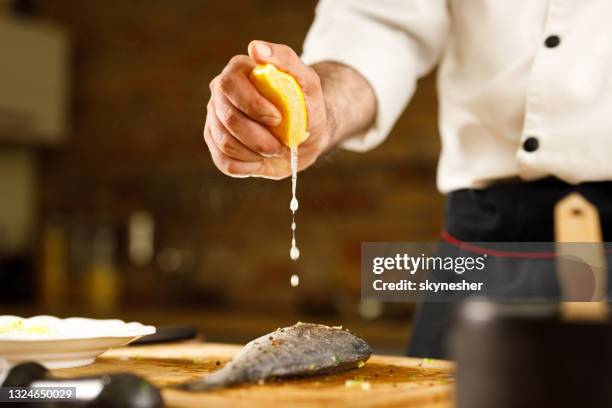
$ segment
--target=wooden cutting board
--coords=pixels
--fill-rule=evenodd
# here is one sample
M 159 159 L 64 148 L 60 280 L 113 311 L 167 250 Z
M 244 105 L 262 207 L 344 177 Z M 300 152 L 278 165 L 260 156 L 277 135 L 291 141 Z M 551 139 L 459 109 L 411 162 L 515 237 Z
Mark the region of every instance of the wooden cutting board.
M 221 367 L 240 350 L 241 346 L 220 344 L 187 342 L 159 345 L 126 347 L 108 351 L 98 358 L 94 364 L 78 368 L 53 370 L 53 375 L 65 378 L 120 372 L 128 372 L 142 376 L 161 388 L 165 402 L 168 407 L 315 407 L 327 406 L 334 407 L 411 407 L 442 408 L 452 407 L 454 391 L 453 364 L 447 361 L 374 355 L 363 367 L 346 373 L 305 379 L 240 386 L 211 392 L 192 393 L 170 389 L 168 386 L 197 378 Z M 345 380 L 362 380 L 370 384 L 370 389 L 345 386 Z

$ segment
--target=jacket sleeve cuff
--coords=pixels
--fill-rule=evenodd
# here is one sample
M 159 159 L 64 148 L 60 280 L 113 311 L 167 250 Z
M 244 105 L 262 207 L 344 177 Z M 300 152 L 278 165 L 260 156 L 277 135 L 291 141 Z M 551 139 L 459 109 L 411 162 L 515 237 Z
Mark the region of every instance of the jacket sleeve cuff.
M 370 83 L 377 99 L 377 113 L 375 121 L 371 127 L 363 132 L 355 135 L 341 143 L 341 147 L 349 150 L 363 152 L 371 149 L 383 142 L 415 91 L 416 75 L 414 64 L 410 62 L 411 47 L 414 47 L 401 32 L 373 27 L 358 29 L 364 22 L 350 15 L 322 21 L 315 21 L 306 39 L 302 58 L 305 63 L 310 64 L 325 61 L 332 61 L 344 64 L 356 70 Z

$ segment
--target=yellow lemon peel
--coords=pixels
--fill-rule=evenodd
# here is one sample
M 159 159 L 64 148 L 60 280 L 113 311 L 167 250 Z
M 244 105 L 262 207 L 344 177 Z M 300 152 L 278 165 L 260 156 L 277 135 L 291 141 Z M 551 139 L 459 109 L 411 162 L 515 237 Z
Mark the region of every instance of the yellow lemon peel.
M 307 125 L 308 118 L 304 95 L 300 86 L 293 76 L 276 68 L 273 64 L 257 65 L 251 72 L 249 77 L 252 83 L 261 94 L 275 105 L 282 115 L 281 123 L 277 126 L 269 127 L 270 131 L 282 142 L 289 147 L 296 147 L 308 138 Z

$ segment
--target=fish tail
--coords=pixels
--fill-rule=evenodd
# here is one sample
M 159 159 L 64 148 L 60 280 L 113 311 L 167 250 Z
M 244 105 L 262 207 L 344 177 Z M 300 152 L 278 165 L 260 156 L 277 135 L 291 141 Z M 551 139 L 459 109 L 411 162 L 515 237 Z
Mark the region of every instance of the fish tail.
M 225 375 L 217 375 L 217 373 L 209 375 L 195 381 L 179 384 L 174 387 L 181 390 L 190 391 L 207 391 L 216 389 L 228 386 L 232 383 Z

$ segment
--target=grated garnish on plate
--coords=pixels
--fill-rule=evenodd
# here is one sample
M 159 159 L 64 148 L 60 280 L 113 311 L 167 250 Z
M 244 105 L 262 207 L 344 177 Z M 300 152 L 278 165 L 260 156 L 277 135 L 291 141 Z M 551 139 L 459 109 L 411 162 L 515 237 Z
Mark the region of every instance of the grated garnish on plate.
M 49 334 L 52 332 L 50 327 L 43 325 L 37 324 L 39 325 L 28 325 L 24 323 L 23 319 L 16 319 L 11 322 L 0 326 L 0 334 L 27 334 L 40 335 Z

